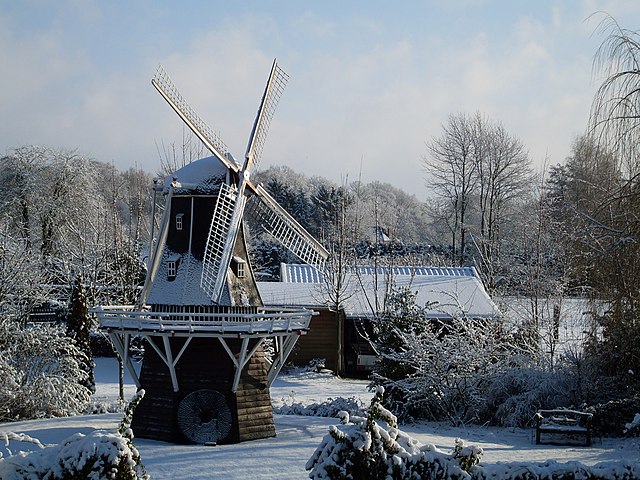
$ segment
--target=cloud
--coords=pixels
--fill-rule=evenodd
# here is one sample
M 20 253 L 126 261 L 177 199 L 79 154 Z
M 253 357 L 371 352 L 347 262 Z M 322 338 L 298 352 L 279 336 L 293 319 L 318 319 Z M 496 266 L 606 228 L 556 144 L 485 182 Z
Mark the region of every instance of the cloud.
M 313 3 L 230 3 L 224 7 L 187 4 L 180 7 L 147 3 L 60 2 L 40 7 L 39 2 L 0 13 L 0 62 L 5 65 L 0 92 L 0 147 L 5 148 L 33 142 L 80 150 L 125 169 L 135 163 L 152 171 L 160 165 L 155 143 L 182 143 L 183 124 L 149 84 L 157 63 L 162 63 L 187 101 L 211 127 L 220 134 L 237 158 L 242 156 L 272 60 L 276 56 L 291 78 L 275 115 L 263 157 L 263 167 L 280 163 L 311 175 L 323 175 L 337 181 L 344 177 L 386 181 L 423 196 L 424 188 L 420 164 L 426 141 L 439 134 L 448 114 L 479 111 L 500 122 L 530 148 L 532 158 L 539 162 L 548 152 L 555 163 L 567 156 L 573 137 L 583 129 L 595 86 L 591 78 L 591 58 L 601 38 L 591 36 L 594 26 L 583 20 L 595 10 L 608 9 L 623 22 L 631 22 L 640 11 L 636 2 L 585 1 L 573 6 L 559 0 L 548 4 L 520 4 L 498 9 L 493 2 L 472 0 L 461 5 L 434 1 L 395 9 L 379 3 L 363 11 L 358 4 L 339 8 Z

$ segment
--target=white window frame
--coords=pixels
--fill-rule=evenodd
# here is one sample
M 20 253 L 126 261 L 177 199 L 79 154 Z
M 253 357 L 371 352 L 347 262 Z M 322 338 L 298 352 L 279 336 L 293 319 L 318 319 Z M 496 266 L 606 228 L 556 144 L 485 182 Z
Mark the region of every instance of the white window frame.
M 232 259 L 235 268 L 232 269 L 236 272 L 235 273 L 237 278 L 245 278 L 246 276 L 247 262 L 243 259 L 241 257 L 235 256 Z
M 245 278 L 246 274 L 246 263 L 243 261 L 237 263 L 237 277 L 240 278 Z
M 177 271 L 177 262 L 173 260 L 171 260 L 167 262 L 167 275 L 169 279 L 172 279 L 176 277 Z
M 178 213 L 180 214 L 177 214 L 175 219 L 176 223 L 176 230 L 183 230 L 183 218 L 184 214 L 182 213 Z

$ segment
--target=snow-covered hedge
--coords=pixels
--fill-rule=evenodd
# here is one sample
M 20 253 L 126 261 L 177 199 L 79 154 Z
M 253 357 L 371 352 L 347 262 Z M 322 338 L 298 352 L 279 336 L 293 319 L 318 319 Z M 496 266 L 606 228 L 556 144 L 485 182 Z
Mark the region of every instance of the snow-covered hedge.
M 631 459 L 619 462 L 603 462 L 593 466 L 589 466 L 576 462 L 559 463 L 553 460 L 535 463 L 524 462 L 510 463 L 481 464 L 482 449 L 476 446 L 466 446 L 458 439 L 452 453 L 445 452 L 432 445 L 423 445 L 397 428 L 396 417 L 382 406 L 383 388 L 379 387 L 365 418 L 351 416 L 346 412 L 341 412 L 342 425 L 332 427 L 305 466 L 311 479 L 380 479 L 391 480 L 418 479 L 461 480 L 589 480 L 640 479 L 640 459 Z
M 624 398 L 590 406 L 584 409 L 593 414 L 593 427 L 595 432 L 601 435 L 620 436 L 624 434 L 624 430 L 629 430 L 626 426 L 630 419 L 633 419 L 635 414 L 640 411 L 640 393 L 628 398 Z
M 511 480 L 633 480 L 640 479 L 640 462 L 632 460 L 627 460 L 616 462 L 602 462 L 591 467 L 575 461 L 563 463 L 550 460 L 545 462 L 533 463 L 522 462 L 512 463 L 501 463 L 486 465 L 478 465 L 471 470 L 471 480 L 494 480 L 498 479 Z
M 364 415 L 364 403 L 358 398 L 353 396 L 348 398 L 341 397 L 333 398 L 329 398 L 325 401 L 320 403 L 313 403 L 306 405 L 300 402 L 296 402 L 294 396 L 290 394 L 289 398 L 281 398 L 281 405 L 274 405 L 273 412 L 277 414 L 290 415 L 330 417 L 336 417 L 340 411 L 348 411 L 358 415 Z
M 76 433 L 57 445 L 44 446 L 40 442 L 25 435 L 9 433 L 0 433 L 0 439 L 8 447 L 10 441 L 31 442 L 40 449 L 30 452 L 18 452 L 5 458 L 0 457 L 0 478 L 4 480 L 36 480 L 101 479 L 130 480 L 148 479 L 148 475 L 143 467 L 139 453 L 133 444 L 133 434 L 130 428 L 131 413 L 142 397 L 138 395 L 128 407 L 118 432 L 114 433 L 97 430 L 87 435 Z

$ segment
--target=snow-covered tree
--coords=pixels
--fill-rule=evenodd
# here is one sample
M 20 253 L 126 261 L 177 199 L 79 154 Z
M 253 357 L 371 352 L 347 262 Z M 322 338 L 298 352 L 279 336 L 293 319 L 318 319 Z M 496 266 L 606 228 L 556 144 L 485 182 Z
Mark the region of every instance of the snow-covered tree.
M 79 348 L 74 341 L 65 336 L 61 328 L 53 325 L 31 326 L 20 326 L 15 320 L 2 316 L 0 320 L 0 350 L 4 353 L 0 357 L 0 369 L 3 373 L 0 377 L 0 421 L 9 421 L 54 416 L 65 416 L 83 413 L 86 409 L 91 393 L 90 389 L 86 386 L 88 377 L 85 367 L 87 360 L 85 353 Z
M 595 214 L 584 218 L 585 232 L 589 233 L 586 260 L 588 279 L 601 300 L 607 301 L 611 308 L 598 319 L 602 329 L 602 338 L 593 338 L 591 352 L 600 360 L 604 373 L 617 378 L 622 389 L 631 384 L 636 392 L 640 382 L 640 357 L 637 346 L 640 341 L 640 277 L 636 274 L 640 268 L 640 166 L 639 144 L 640 124 L 637 112 L 640 107 L 640 32 L 624 29 L 611 17 L 605 15 L 600 30 L 607 35 L 595 55 L 594 69 L 605 78 L 594 96 L 589 125 L 589 134 L 597 150 L 587 158 L 588 165 L 596 167 L 605 159 L 610 159 L 613 183 L 607 177 L 600 180 L 606 184 L 595 183 L 594 190 L 604 187 L 602 196 L 598 196 Z
M 85 289 L 82 276 L 78 275 L 73 285 L 69 310 L 67 318 L 67 336 L 75 340 L 77 347 L 82 350 L 84 363 L 83 368 L 86 373 L 87 381 L 83 384 L 95 394 L 95 381 L 93 372 L 95 364 L 93 360 L 90 343 L 91 320 L 89 314 Z
M 427 306 L 420 306 L 415 303 L 415 293 L 407 288 L 393 292 L 387 303 L 387 310 L 374 323 L 374 344 L 380 359 L 374 370 L 373 384 L 384 386 L 387 393 L 386 404 L 400 418 L 426 418 L 434 420 L 447 419 L 457 423 L 477 419 L 485 404 L 484 387 L 503 364 L 504 349 L 501 343 L 501 323 L 497 320 L 479 319 L 468 317 L 460 306 L 454 315 L 442 315 L 434 318 L 427 315 Z M 452 295 L 452 304 L 457 302 Z
M 378 387 L 372 400 L 365 418 L 354 416 L 345 411 L 339 413 L 342 425 L 330 427 L 330 432 L 324 438 L 306 465 L 306 469 L 310 471 L 309 477 L 316 480 L 325 479 L 358 479 L 387 480 L 417 478 L 428 480 L 444 479 L 459 480 L 472 478 L 468 472 L 478 463 L 483 453 L 481 448 L 473 446 L 465 446 L 462 441 L 458 441 L 452 453 L 443 452 L 433 445 L 420 445 L 418 441 L 399 429 L 396 417 L 382 405 L 384 392 L 383 387 Z

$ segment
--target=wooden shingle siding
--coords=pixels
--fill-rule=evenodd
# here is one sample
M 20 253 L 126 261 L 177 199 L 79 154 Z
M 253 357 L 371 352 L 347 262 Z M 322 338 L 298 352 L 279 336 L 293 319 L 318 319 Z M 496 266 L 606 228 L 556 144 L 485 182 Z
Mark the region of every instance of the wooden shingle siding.
M 267 381 L 263 350 L 259 349 L 244 370 L 236 394 L 231 391 L 233 375 L 233 364 L 217 338 L 194 338 L 180 359 L 176 367 L 179 389 L 178 393 L 173 391 L 169 370 L 151 347 L 146 347 L 140 379 L 145 395 L 135 412 L 132 427 L 137 437 L 182 443 L 186 441 L 177 424 L 176 415 L 179 404 L 185 396 L 194 391 L 204 389 L 216 390 L 225 396 L 228 405 L 233 414 L 233 424 L 230 435 L 219 443 L 228 443 L 275 436 L 275 429 L 269 392 L 266 386 Z M 179 351 L 185 339 L 172 338 L 170 341 L 174 352 Z M 239 351 L 239 341 L 234 340 L 231 344 L 232 351 Z

